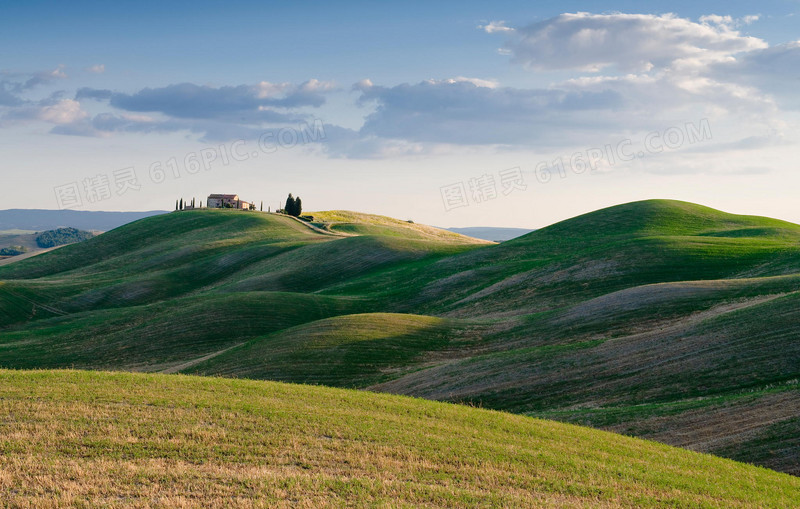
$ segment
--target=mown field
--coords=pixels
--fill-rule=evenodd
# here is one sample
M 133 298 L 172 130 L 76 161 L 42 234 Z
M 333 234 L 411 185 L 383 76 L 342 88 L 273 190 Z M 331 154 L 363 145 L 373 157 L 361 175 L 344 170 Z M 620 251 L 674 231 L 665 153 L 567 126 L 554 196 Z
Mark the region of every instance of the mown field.
M 450 404 L 368 392 L 266 382 L 197 377 L 73 371 L 0 371 L 0 492 L 7 507 L 342 507 L 725 507 L 797 507 L 800 502 L 800 478 L 741 463 L 588 428 Z
M 735 215 L 684 202 L 653 200 L 617 206 L 574 218 L 497 245 L 401 220 L 346 211 L 314 213 L 314 227 L 281 215 L 211 210 L 185 211 L 141 220 L 82 243 L 0 267 L 0 367 L 22 369 L 93 369 L 193 374 L 314 384 L 415 396 L 588 425 L 800 474 L 800 232 L 798 225 L 767 218 Z

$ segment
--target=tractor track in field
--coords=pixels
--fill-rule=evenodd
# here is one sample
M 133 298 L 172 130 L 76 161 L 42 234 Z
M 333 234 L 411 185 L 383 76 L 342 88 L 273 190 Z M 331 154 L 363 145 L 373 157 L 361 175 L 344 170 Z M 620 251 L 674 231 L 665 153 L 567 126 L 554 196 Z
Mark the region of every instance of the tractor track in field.
M 32 309 L 40 308 L 53 314 L 59 316 L 67 316 L 69 313 L 48 305 L 42 304 L 15 291 L 5 287 L 5 291 L 12 296 L 29 303 L 35 308 Z
M 235 348 L 245 344 L 247 342 L 241 342 L 231 346 L 189 361 L 184 362 L 156 372 L 164 374 L 175 374 L 179 372 L 192 367 L 206 361 L 223 354 Z

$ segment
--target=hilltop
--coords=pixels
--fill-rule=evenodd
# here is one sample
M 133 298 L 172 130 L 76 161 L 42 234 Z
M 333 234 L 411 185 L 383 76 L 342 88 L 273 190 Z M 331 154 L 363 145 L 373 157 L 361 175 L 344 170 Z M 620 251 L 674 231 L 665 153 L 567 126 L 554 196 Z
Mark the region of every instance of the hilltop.
M 176 376 L 64 371 L 17 372 L 0 370 L 0 392 L 5 410 L 16 418 L 0 421 L 0 487 L 6 502 L 16 506 L 91 505 L 126 506 L 249 507 L 255 504 L 273 507 L 379 506 L 428 507 L 747 507 L 794 507 L 800 504 L 800 479 L 764 469 L 592 429 L 467 407 L 374 393 L 262 382 Z
M 490 242 L 443 229 L 415 223 L 410 220 L 404 221 L 385 216 L 361 213 L 343 210 L 336 210 L 310 213 L 313 218 L 312 224 L 325 230 L 341 234 L 358 235 L 378 235 L 420 240 L 429 240 L 452 243 L 465 244 L 492 244 Z
M 418 396 L 579 423 L 800 473 L 800 390 L 800 305 L 800 226 L 768 218 L 735 215 L 684 202 L 651 200 L 612 207 L 573 218 L 498 245 L 402 220 L 344 211 L 315 212 L 313 225 L 283 215 L 214 210 L 183 211 L 140 220 L 85 242 L 0 268 L 0 366 L 10 368 L 74 368 L 202 374 L 320 384 Z

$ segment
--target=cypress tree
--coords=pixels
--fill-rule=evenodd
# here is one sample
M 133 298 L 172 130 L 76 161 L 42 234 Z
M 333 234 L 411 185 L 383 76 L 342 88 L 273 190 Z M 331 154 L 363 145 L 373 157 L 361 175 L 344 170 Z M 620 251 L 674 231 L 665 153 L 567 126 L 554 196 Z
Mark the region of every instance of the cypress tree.
M 286 201 L 284 213 L 290 215 L 294 215 L 293 213 L 295 206 L 295 200 L 291 193 L 290 192 Z
M 293 215 L 296 217 L 300 216 L 302 212 L 302 203 L 300 198 L 299 196 L 295 198 L 295 199 Z
M 180 202 L 180 210 L 183 210 L 184 209 L 183 200 L 181 197 Z

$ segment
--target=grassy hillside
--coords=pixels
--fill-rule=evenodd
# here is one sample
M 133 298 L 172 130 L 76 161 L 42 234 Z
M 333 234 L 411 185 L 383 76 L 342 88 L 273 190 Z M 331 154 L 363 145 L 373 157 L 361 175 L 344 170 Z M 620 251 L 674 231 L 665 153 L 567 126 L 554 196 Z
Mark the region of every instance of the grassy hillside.
M 351 235 L 377 235 L 388 236 L 419 240 L 432 240 L 457 244 L 493 244 L 493 242 L 481 240 L 454 232 L 421 224 L 417 224 L 410 220 L 402 221 L 391 217 L 340 210 L 309 213 L 314 217 L 313 225 L 332 232 Z
M 555 309 L 630 287 L 662 282 L 743 278 L 800 273 L 800 226 L 772 219 L 729 214 L 693 204 L 663 200 L 652 200 L 613 207 L 565 221 L 509 241 L 445 260 L 420 270 L 408 267 L 388 268 L 384 274 L 350 282 L 342 287 L 341 292 L 361 292 L 375 286 L 385 289 L 385 298 L 393 310 L 464 316 L 490 316 L 533 313 Z M 401 288 L 389 282 L 398 280 L 407 282 Z
M 735 215 L 684 202 L 653 200 L 612 207 L 562 222 L 497 246 L 407 221 L 343 211 L 313 213 L 316 228 L 282 215 L 213 210 L 188 211 L 145 219 L 83 243 L 0 268 L 0 368 L 70 368 L 178 372 L 319 384 L 420 396 L 584 424 L 752 462 L 799 475 L 800 349 L 800 226 L 767 218 Z
M 229 295 L 213 294 L 183 298 L 139 306 L 83 312 L 35 322 L 26 327 L 0 332 L 0 365 L 24 369 L 65 367 L 119 369 L 142 371 L 163 371 L 243 344 L 254 336 L 330 316 L 360 310 L 360 304 L 346 299 L 312 295 L 272 292 L 249 292 Z
M 147 304 L 204 292 L 219 291 L 274 291 L 311 292 L 364 274 L 381 267 L 431 257 L 450 255 L 481 244 L 477 239 L 471 246 L 460 236 L 457 243 L 435 240 L 409 240 L 379 235 L 342 238 L 318 234 L 298 221 L 280 215 L 209 210 L 163 215 L 135 222 L 79 245 L 69 246 L 33 259 L 0 268 L 0 306 L 10 310 L 0 318 L 0 326 L 76 312 Z
M 294 507 L 358 506 L 431 507 L 796 507 L 800 502 L 800 479 L 764 469 L 591 429 L 466 407 L 374 393 L 272 383 L 205 378 L 66 371 L 0 371 L 0 404 L 6 417 L 0 421 L 0 487 L 5 503 L 21 507 L 67 506 Z
M 420 363 L 436 358 L 443 359 L 466 355 L 469 346 L 480 344 L 480 329 L 469 322 L 415 315 L 401 314 L 372 313 L 339 316 L 285 329 L 265 337 L 256 339 L 188 369 L 184 372 L 328 385 L 330 386 L 363 388 L 399 377 L 408 372 L 418 371 Z

